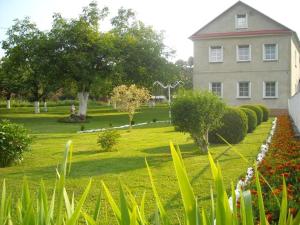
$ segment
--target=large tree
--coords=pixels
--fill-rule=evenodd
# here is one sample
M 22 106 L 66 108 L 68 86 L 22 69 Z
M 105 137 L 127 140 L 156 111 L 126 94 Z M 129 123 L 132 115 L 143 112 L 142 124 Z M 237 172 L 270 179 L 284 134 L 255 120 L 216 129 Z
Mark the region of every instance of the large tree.
M 11 105 L 10 101 L 13 94 L 18 95 L 23 94 L 24 92 L 24 88 L 23 84 L 24 82 L 24 78 L 23 74 L 20 70 L 19 72 L 19 67 L 14 64 L 14 61 L 9 58 L 5 57 L 3 57 L 0 62 L 0 88 L 2 93 L 5 97 L 7 102 L 7 109 L 11 109 Z
M 34 103 L 35 107 L 35 113 L 39 113 L 39 101 L 46 98 L 50 91 L 52 91 L 57 81 L 54 76 L 53 65 L 53 47 L 47 33 L 40 31 L 32 21 L 27 17 L 22 20 L 16 20 L 13 26 L 7 31 L 8 39 L 3 42 L 2 46 L 5 51 L 5 59 L 4 66 L 7 62 L 13 66 L 7 68 L 5 71 L 7 75 L 14 74 L 22 77 L 22 87 L 27 90 L 27 94 Z M 9 76 L 8 88 L 9 84 L 14 82 L 14 76 Z
M 158 80 L 162 82 L 171 82 L 177 79 L 178 71 L 174 64 L 168 61 L 168 58 L 174 53 L 163 44 L 163 32 L 156 32 L 151 26 L 147 26 L 142 22 L 137 20 L 133 11 L 129 9 L 120 8 L 117 16 L 113 17 L 111 21 L 113 28 L 111 32 L 116 36 L 115 43 L 116 49 L 118 50 L 117 73 L 119 74 L 118 79 L 119 83 L 136 84 L 141 85 L 151 89 L 154 81 Z
M 111 72 L 114 65 L 111 56 L 113 53 L 113 49 L 112 40 L 113 36 L 108 33 L 103 33 L 99 31 L 99 21 L 107 15 L 107 8 L 99 10 L 96 3 L 92 2 L 88 7 L 84 8 L 82 15 L 80 15 L 78 19 L 65 20 L 59 13 L 55 15 L 50 37 L 56 41 L 56 56 L 60 61 L 57 65 L 59 65 L 61 74 L 67 82 L 75 84 L 77 88 L 79 101 L 79 115 L 85 117 L 87 113 L 87 104 L 92 85 L 100 78 L 104 78 Z

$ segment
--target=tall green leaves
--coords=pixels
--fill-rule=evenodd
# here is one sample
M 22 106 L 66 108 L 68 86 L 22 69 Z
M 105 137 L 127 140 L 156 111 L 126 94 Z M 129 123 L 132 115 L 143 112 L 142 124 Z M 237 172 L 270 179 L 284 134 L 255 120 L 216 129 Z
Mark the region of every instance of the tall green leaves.
M 32 196 L 27 179 L 24 179 L 21 196 L 15 205 L 11 199 L 11 195 L 7 194 L 6 181 L 3 181 L 2 190 L 0 201 L 0 225 L 12 225 L 16 224 L 29 225 L 77 225 L 82 218 L 87 225 L 96 225 L 106 219 L 100 212 L 101 208 L 101 194 L 99 194 L 94 210 L 92 214 L 85 212 L 84 205 L 90 191 L 92 182 L 90 181 L 78 201 L 75 200 L 74 193 L 70 199 L 67 192 L 65 182 L 70 171 L 70 163 L 72 159 L 72 143 L 68 141 L 64 155 L 64 159 L 60 168 L 57 172 L 57 180 L 52 193 L 50 201 L 43 181 L 36 195 Z M 229 199 L 224 185 L 220 166 L 216 164 L 209 153 L 208 158 L 211 169 L 215 192 L 211 191 L 211 199 L 212 205 L 210 211 L 210 216 L 206 213 L 206 209 L 202 208 L 201 213 L 184 165 L 180 150 L 175 148 L 171 142 L 170 146 L 172 158 L 184 209 L 184 225 L 236 225 L 240 224 L 245 225 L 253 225 L 258 222 L 262 225 L 269 225 L 265 215 L 265 210 L 262 197 L 262 193 L 259 181 L 260 177 L 257 171 L 255 173 L 260 215 L 259 221 L 256 221 L 252 211 L 252 203 L 250 191 L 244 191 L 240 190 L 239 195 L 231 184 L 231 198 Z M 107 199 L 117 219 L 118 225 L 142 225 L 155 224 L 168 225 L 177 222 L 172 221 L 168 215 L 167 210 L 161 200 L 155 185 L 151 170 L 146 159 L 149 176 L 157 207 L 154 220 L 149 222 L 145 213 L 145 206 L 146 198 L 144 193 L 139 205 L 128 187 L 121 183 L 119 187 L 119 202 L 115 201 L 108 187 L 102 182 L 103 189 Z M 285 182 L 283 179 L 283 191 L 280 215 L 278 225 L 300 225 L 300 213 L 298 213 L 294 219 L 287 207 L 287 191 Z M 238 213 L 237 200 L 241 203 Z M 16 215 L 12 217 L 12 211 L 16 210 Z

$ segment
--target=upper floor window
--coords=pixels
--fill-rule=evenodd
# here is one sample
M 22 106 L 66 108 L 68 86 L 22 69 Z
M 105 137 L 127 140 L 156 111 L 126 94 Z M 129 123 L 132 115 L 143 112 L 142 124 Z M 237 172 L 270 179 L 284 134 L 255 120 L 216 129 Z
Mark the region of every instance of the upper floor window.
M 277 98 L 278 96 L 278 82 L 274 81 L 264 81 L 263 86 L 263 97 L 266 98 Z
M 211 82 L 209 88 L 211 92 L 218 96 L 222 98 L 223 96 L 223 86 L 221 82 Z
M 250 61 L 251 59 L 251 46 L 249 45 L 238 45 L 237 48 L 237 61 Z
M 242 81 L 237 83 L 237 98 L 251 98 L 251 83 L 248 81 Z
M 210 46 L 209 51 L 209 62 L 223 62 L 223 47 L 221 46 Z
M 268 61 L 278 60 L 278 48 L 277 44 L 264 44 L 263 47 L 263 60 Z
M 235 23 L 236 29 L 239 29 L 248 28 L 248 23 L 247 14 L 237 14 L 235 18 Z

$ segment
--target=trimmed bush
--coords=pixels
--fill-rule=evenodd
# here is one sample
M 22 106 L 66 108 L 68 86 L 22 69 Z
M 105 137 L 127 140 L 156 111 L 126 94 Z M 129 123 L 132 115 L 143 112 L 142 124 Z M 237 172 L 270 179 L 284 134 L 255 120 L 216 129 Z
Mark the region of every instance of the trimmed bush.
M 221 121 L 223 125 L 209 133 L 209 141 L 212 143 L 224 143 L 224 142 L 218 135 L 222 137 L 228 142 L 233 144 L 242 141 L 247 134 L 248 128 L 248 120 L 246 115 L 241 109 L 237 108 L 231 108 L 227 107 Z
M 201 153 L 208 153 L 208 134 L 211 129 L 215 129 L 221 125 L 220 122 L 224 112 L 225 107 L 225 103 L 217 96 L 212 93 L 208 92 L 190 91 L 186 91 L 178 94 L 176 98 L 173 102 L 171 106 L 172 116 L 172 122 L 176 130 L 181 131 L 179 132 L 189 133 L 195 144 L 198 146 Z
M 244 108 L 248 108 L 254 111 L 255 111 L 255 112 L 257 116 L 257 125 L 261 124 L 261 123 L 263 120 L 263 112 L 261 108 L 255 105 L 243 105 L 240 107 Z
M 268 121 L 269 117 L 269 110 L 266 106 L 262 105 L 255 105 L 258 106 L 263 112 L 263 117 L 262 121 L 264 122 Z
M 248 108 L 240 108 L 242 111 L 246 113 L 248 121 L 248 131 L 246 132 L 251 133 L 255 130 L 255 129 L 257 126 L 257 116 L 255 112 L 255 111 L 252 110 Z
M 114 146 L 118 143 L 118 140 L 120 137 L 121 136 L 117 130 L 105 130 L 99 135 L 97 143 L 101 146 L 102 150 L 107 152 L 108 151 L 112 151 Z
M 15 162 L 21 161 L 22 160 L 23 152 L 28 151 L 30 146 L 31 140 L 31 139 L 28 134 L 26 129 L 21 125 L 13 123 L 7 120 L 2 120 L 0 123 L 0 167 L 5 167 L 10 165 Z

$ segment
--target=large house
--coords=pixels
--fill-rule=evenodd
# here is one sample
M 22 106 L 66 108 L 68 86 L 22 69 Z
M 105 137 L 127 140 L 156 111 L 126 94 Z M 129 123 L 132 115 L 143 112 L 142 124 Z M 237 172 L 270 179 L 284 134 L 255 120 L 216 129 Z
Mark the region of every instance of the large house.
M 281 24 L 246 4 L 239 1 L 220 15 L 199 30 L 190 37 L 194 44 L 194 68 L 193 83 L 194 89 L 210 90 L 221 97 L 228 103 L 232 105 L 236 105 L 252 103 L 261 103 L 266 105 L 272 109 L 287 109 L 288 105 L 288 98 L 299 91 L 300 67 L 300 43 L 296 33 L 292 30 Z

